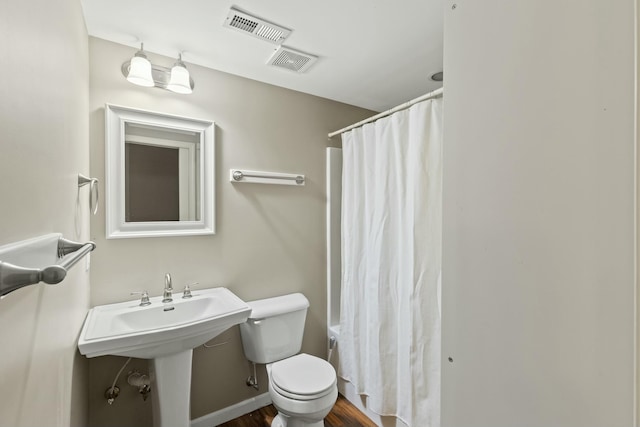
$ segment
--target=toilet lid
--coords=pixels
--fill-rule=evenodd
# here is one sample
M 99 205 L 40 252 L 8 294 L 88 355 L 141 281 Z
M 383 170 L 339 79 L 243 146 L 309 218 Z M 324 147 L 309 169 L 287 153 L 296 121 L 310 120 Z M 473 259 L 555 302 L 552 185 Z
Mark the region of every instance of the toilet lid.
M 309 397 L 321 396 L 336 385 L 336 374 L 334 368 L 329 363 L 322 359 L 306 354 L 302 353 L 277 362 L 272 365 L 271 372 L 271 380 L 273 385 L 280 392 L 286 395 L 294 395 L 302 398 Z

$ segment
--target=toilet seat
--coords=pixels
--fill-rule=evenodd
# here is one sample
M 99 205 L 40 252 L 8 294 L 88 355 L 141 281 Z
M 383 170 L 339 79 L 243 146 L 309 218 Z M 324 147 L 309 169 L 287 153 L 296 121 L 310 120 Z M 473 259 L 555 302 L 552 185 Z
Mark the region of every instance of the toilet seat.
M 334 368 L 326 361 L 317 357 L 302 353 L 286 359 L 273 363 L 271 367 L 270 381 L 274 390 L 281 395 L 291 399 L 306 401 L 318 399 L 332 392 L 336 385 L 336 374 Z

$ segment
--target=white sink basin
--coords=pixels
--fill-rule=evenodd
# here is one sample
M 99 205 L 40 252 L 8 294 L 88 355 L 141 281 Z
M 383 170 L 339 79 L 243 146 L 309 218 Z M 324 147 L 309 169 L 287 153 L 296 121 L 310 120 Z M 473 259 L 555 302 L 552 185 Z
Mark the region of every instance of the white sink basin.
M 161 303 L 161 296 L 150 298 L 151 305 L 139 306 L 139 300 L 98 306 L 91 309 L 85 321 L 78 343 L 79 352 L 88 357 L 111 355 L 152 359 L 192 349 L 205 343 L 232 326 L 246 321 L 251 308 L 234 294 L 226 288 L 220 287 L 195 291 L 190 299 L 182 299 L 180 293 L 175 293 L 173 303 Z

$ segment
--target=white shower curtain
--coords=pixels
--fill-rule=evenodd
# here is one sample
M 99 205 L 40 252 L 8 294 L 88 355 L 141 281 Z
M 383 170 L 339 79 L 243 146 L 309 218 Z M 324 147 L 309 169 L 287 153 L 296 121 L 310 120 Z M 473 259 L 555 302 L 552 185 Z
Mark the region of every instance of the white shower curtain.
M 440 423 L 440 308 L 442 193 L 442 98 L 424 101 L 385 118 L 343 134 L 342 265 L 340 356 L 339 375 L 354 385 L 359 394 L 368 395 L 367 407 L 378 414 L 395 416 L 411 427 L 438 427 Z

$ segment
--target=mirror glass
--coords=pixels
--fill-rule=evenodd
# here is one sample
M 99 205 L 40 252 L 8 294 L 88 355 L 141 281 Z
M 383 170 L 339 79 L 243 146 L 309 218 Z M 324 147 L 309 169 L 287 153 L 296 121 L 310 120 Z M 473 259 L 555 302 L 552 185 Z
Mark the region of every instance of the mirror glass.
M 107 150 L 107 238 L 168 236 L 202 234 L 213 234 L 213 182 L 214 122 L 175 116 L 116 106 L 108 105 L 104 108 L 106 112 Z

